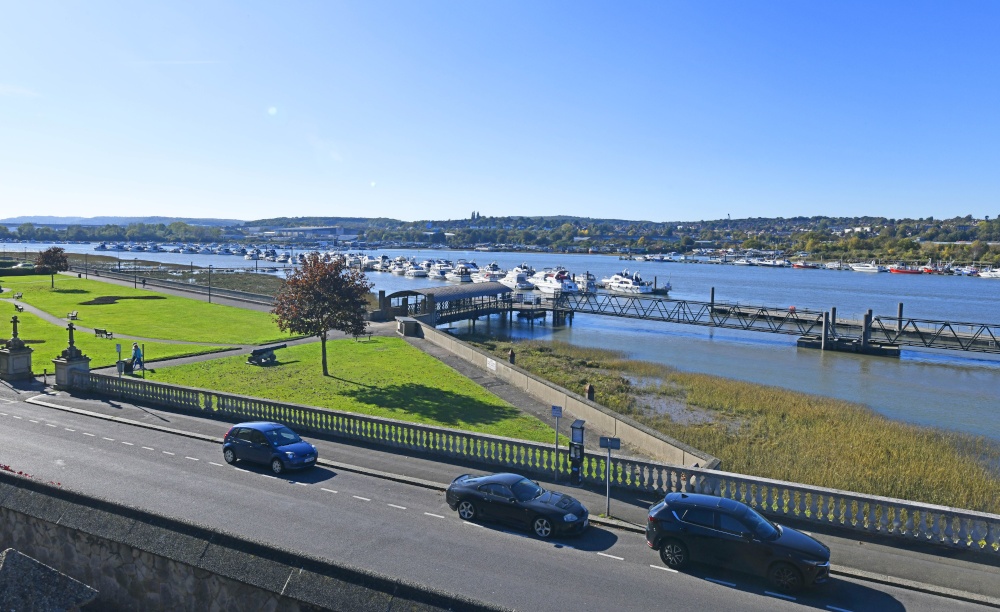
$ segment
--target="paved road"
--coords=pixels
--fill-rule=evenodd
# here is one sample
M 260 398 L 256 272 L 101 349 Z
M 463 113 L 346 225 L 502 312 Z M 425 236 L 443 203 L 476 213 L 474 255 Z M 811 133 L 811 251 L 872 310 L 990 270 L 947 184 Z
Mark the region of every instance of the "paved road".
M 981 610 L 981 605 L 838 575 L 831 585 L 788 601 L 773 594 L 763 581 L 701 567 L 679 575 L 665 570 L 640 533 L 598 525 L 581 538 L 546 542 L 495 526 L 465 524 L 446 506 L 441 491 L 430 483 L 446 481 L 463 469 L 325 440 L 314 440 L 326 462 L 314 471 L 275 479 L 263 468 L 226 466 L 218 442 L 202 438 L 223 436 L 229 423 L 100 400 L 75 398 L 62 394 L 38 396 L 36 390 L 0 388 L 0 462 L 70 489 L 185 519 L 208 527 L 237 532 L 277 545 L 422 582 L 432 586 L 524 610 L 660 609 L 667 603 L 695 610 L 789 610 L 801 605 L 828 610 Z M 963 574 L 967 582 L 996 581 L 996 574 Z M 569 489 L 594 509 L 595 492 Z M 970 567 L 953 568 L 938 564 L 937 572 L 969 572 Z M 91 410 L 92 415 L 52 408 L 48 405 Z M 379 468 L 392 468 L 395 478 L 377 474 Z M 431 482 L 418 486 L 405 481 L 422 478 Z M 347 462 L 365 466 L 361 471 L 346 466 Z

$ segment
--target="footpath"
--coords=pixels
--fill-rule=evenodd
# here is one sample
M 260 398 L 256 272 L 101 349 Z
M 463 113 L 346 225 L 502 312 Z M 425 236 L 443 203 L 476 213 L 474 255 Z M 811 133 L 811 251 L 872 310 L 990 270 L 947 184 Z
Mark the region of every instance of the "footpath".
M 839 528 L 785 522 L 812 533 L 831 548 L 833 575 L 892 585 L 1000 608 L 1000 553 L 954 549 L 913 539 L 905 543 L 871 534 L 855 532 Z M 219 443 L 232 422 L 181 413 L 107 398 L 53 391 L 40 378 L 26 383 L 0 383 L 0 400 L 26 402 L 85 414 L 94 418 L 109 419 Z M 454 478 L 463 473 L 489 471 L 489 467 L 466 462 L 427 457 L 345 440 L 309 436 L 320 450 L 321 464 L 333 469 L 361 473 L 443 492 Z M 659 500 L 658 496 L 613 490 L 609 501 L 603 487 L 574 487 L 553 478 L 536 478 L 543 486 L 564 491 L 577 498 L 589 508 L 594 519 L 594 528 L 643 532 L 648 508 Z M 552 422 L 548 407 L 496 377 L 471 366 L 459 358 L 423 340 L 406 338 L 408 342 L 442 361 L 501 398 L 546 422 Z M 157 367 L 216 358 L 219 353 L 158 362 Z M 375 335 L 395 336 L 395 323 L 374 324 L 372 330 Z M 588 430 L 587 439 L 592 444 L 601 433 Z M 609 505 L 609 518 L 599 518 Z M 651 550 L 651 563 L 658 562 Z M 234 301 L 233 306 L 248 307 Z

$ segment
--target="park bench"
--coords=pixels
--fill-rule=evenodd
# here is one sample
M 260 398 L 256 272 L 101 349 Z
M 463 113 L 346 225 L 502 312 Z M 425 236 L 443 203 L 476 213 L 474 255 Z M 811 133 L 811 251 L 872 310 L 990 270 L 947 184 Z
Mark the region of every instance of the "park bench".
M 113 333 L 106 329 L 98 328 L 94 328 L 95 337 L 100 337 L 108 339 L 113 339 Z
M 77 320 L 78 318 L 78 311 L 72 311 L 67 314 L 67 319 L 73 320 Z
M 15 310 L 18 312 L 24 312 L 24 306 L 16 304 L 15 305 Z
M 18 292 L 13 294 L 13 299 L 18 300 L 22 298 L 22 292 Z
M 274 346 L 258 348 L 252 350 L 247 360 L 248 364 L 264 366 L 272 364 L 276 362 L 276 358 L 274 351 L 278 349 L 286 348 L 287 344 L 282 344 Z

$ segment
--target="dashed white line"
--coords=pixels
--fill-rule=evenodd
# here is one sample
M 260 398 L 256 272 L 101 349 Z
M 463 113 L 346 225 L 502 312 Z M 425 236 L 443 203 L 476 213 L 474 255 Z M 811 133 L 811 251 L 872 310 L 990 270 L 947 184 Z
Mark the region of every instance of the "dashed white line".
M 46 426 L 56 428 L 57 426 L 53 424 L 49 423 L 45 423 Z
M 175 454 L 175 453 L 167 451 L 162 451 L 162 453 L 167 455 L 174 456 Z
M 13 418 L 17 419 L 22 420 L 22 417 L 16 415 L 12 415 L 13 417 Z
M 795 597 L 779 593 L 768 591 L 764 591 L 765 595 L 769 595 L 770 596 L 788 600 L 791 601 L 796 601 Z
M 424 512 L 424 516 L 425 515 L 437 518 L 445 518 L 444 516 L 430 513 L 428 512 Z
M 294 484 L 301 486 L 308 486 L 308 483 L 298 482 L 294 482 Z
M 102 437 L 103 440 L 110 441 L 114 441 L 116 440 L 108 437 Z
M 142 449 L 151 451 L 155 450 L 151 447 L 143 446 Z
M 215 466 L 224 467 L 223 464 L 218 463 L 209 461 L 209 464 Z
M 9 416 L 8 413 L 4 413 L 0 412 L 0 416 Z
M 389 503 L 388 506 L 391 507 L 403 510 L 405 510 L 408 508 L 394 504 Z
M 732 587 L 736 587 L 737 584 L 707 577 L 706 576 L 705 580 L 711 582 L 722 585 Z
M 853 611 L 849 610 L 837 607 L 831 605 L 827 605 L 826 608 L 834 612 L 851 612 Z
M 666 571 L 672 573 L 678 573 L 678 570 L 677 570 L 667 567 L 656 565 L 654 565 L 650 564 L 650 567 L 656 569 Z
M 96 437 L 95 434 L 90 433 L 86 432 L 83 432 L 83 435 L 92 437 Z
M 123 445 L 134 446 L 134 444 L 130 442 L 124 441 L 122 441 L 122 443 Z
M 624 558 L 601 552 L 597 552 L 598 555 L 613 559 L 622 561 Z
M 188 456 L 185 456 L 186 459 L 194 461 L 199 461 L 200 459 Z
M 321 488 L 322 491 L 326 491 L 327 492 L 336 494 L 337 492 L 338 491 L 328 489 L 326 488 Z
M 29 422 L 37 424 L 39 423 L 39 421 L 31 419 L 27 419 L 29 420 Z
M 77 430 L 69 428 L 64 428 L 65 431 L 71 432 L 75 432 Z
M 354 495 L 351 496 L 355 498 L 364 501 L 371 501 L 371 499 Z

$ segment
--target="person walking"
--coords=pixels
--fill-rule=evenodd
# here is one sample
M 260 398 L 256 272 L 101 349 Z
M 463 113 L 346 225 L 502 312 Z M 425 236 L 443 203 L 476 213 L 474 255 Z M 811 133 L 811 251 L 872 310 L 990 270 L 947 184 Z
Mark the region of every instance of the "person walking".
M 142 352 L 137 342 L 133 342 L 132 351 L 133 371 L 139 369 L 145 369 L 144 366 Z

